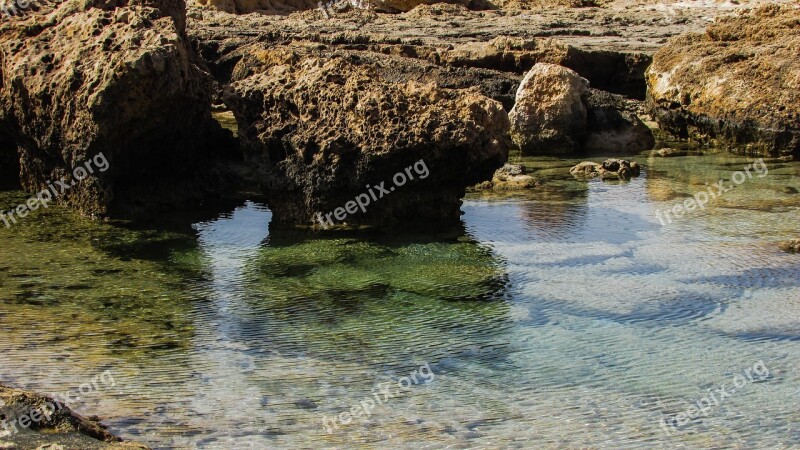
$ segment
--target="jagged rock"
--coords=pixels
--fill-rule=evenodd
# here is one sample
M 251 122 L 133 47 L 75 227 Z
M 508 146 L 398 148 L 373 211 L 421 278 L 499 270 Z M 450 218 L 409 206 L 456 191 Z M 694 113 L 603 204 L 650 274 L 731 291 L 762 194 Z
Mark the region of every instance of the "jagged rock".
M 710 26 L 704 34 L 686 34 L 672 40 L 654 55 L 653 63 L 647 72 L 648 94 L 653 116 L 664 130 L 682 138 L 691 138 L 710 146 L 726 148 L 737 153 L 766 156 L 800 154 L 800 10 L 795 6 L 768 5 L 746 15 L 722 19 Z
M 646 150 L 652 149 L 655 144 L 655 139 L 652 132 L 638 117 L 634 107 L 628 105 L 626 100 L 619 96 L 592 89 L 590 93 L 584 99 L 587 109 L 587 123 L 588 135 L 582 149 L 591 152 L 637 153 Z
M 453 223 L 459 220 L 461 199 L 466 187 L 488 179 L 507 159 L 508 117 L 501 104 L 471 90 L 452 90 L 400 79 L 389 85 L 378 77 L 376 68 L 355 58 L 334 54 L 322 56 L 289 47 L 267 49 L 263 46 L 251 48 L 233 71 L 233 82 L 225 92 L 225 102 L 235 114 L 246 156 L 261 176 L 261 182 L 273 214 L 274 226 L 317 225 L 318 214 L 333 211 L 383 181 L 392 186 L 393 175 L 422 160 L 431 176 L 420 177 L 371 203 L 365 212 L 350 213 L 345 221 L 349 224 L 405 224 L 410 222 Z
M 11 433 L 2 437 L 5 442 L 0 442 L 0 448 L 15 449 L 81 449 L 116 450 L 146 450 L 150 448 L 137 442 L 126 442 L 106 430 L 96 416 L 85 417 L 74 412 L 68 406 L 51 397 L 0 385 L 0 416 L 3 420 L 4 427 L 0 427 L 0 433 Z
M 592 87 L 619 94 L 623 94 L 633 98 L 644 99 L 646 90 L 644 74 L 652 59 L 649 55 L 639 52 L 623 52 L 608 50 L 582 49 L 555 39 L 529 38 L 499 36 L 487 42 L 471 42 L 448 49 L 439 50 L 436 55 L 439 61 L 445 64 L 457 67 L 477 67 L 525 74 L 537 63 L 547 63 L 559 65 L 573 70 L 589 81 Z
M 196 196 L 212 183 L 200 153 L 221 131 L 210 116 L 209 77 L 198 68 L 203 65 L 189 46 L 185 31 L 185 12 L 182 2 L 170 0 L 149 0 L 145 2 L 69 0 L 59 3 L 41 3 L 41 7 L 0 23 L 0 70 L 3 80 L 0 86 L 0 142 L 13 142 L 19 153 L 22 188 L 33 193 L 47 189 L 47 182 L 63 179 L 76 185 L 62 194 L 61 200 L 88 215 L 104 215 L 114 210 L 127 212 L 132 204 L 151 209 L 158 201 L 176 200 L 171 204 Z M 80 182 L 69 172 L 101 153 L 111 165 L 106 172 L 96 171 Z M 186 177 L 197 177 L 194 185 L 186 184 Z
M 791 253 L 800 253 L 800 239 L 794 239 L 788 241 L 782 242 L 779 246 L 783 251 Z
M 599 178 L 605 180 L 628 180 L 633 177 L 639 177 L 641 168 L 638 163 L 625 160 L 615 159 L 607 159 L 602 164 L 588 161 L 582 162 L 571 168 L 570 172 L 575 178 L 582 179 Z
M 528 189 L 536 187 L 540 184 L 534 177 L 527 175 L 525 166 L 521 164 L 505 164 L 504 166 L 496 170 L 491 181 L 486 181 L 476 185 L 471 188 L 472 191 L 491 190 L 506 191 Z
M 555 154 L 569 154 L 580 151 L 587 132 L 587 112 L 582 97 L 589 92 L 589 82 L 570 69 L 551 64 L 537 63 L 526 75 L 517 92 L 516 104 L 509 115 L 511 126 L 511 139 L 521 150 L 524 155 Z

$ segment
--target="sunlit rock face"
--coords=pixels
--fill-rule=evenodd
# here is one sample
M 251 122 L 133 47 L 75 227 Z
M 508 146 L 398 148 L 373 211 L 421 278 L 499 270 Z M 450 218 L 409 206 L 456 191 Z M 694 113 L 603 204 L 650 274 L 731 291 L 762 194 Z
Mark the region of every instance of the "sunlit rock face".
M 150 207 L 157 203 L 193 196 L 204 189 L 191 189 L 184 176 L 201 178 L 210 186 L 202 155 L 220 131 L 210 117 L 209 77 L 202 69 L 203 64 L 190 48 L 185 33 L 185 6 L 179 0 L 87 2 L 69 0 L 25 11 L 0 23 L 0 69 L 2 76 L 0 92 L 0 141 L 8 141 L 18 150 L 22 187 L 27 191 L 38 192 L 48 187 L 47 181 L 63 180 L 73 187 L 61 193 L 60 200 L 89 215 L 104 215 L 115 211 L 127 211 L 131 205 Z M 101 155 L 108 161 L 105 171 L 97 167 L 83 179 L 82 173 L 76 177 L 72 170 Z
M 232 83 L 225 93 L 225 101 L 237 117 L 239 132 L 246 156 L 260 176 L 260 181 L 274 215 L 273 226 L 317 225 L 317 214 L 333 211 L 384 182 L 386 192 L 372 197 L 369 206 L 352 213 L 338 223 L 371 225 L 420 223 L 456 223 L 460 217 L 460 206 L 466 187 L 488 179 L 507 159 L 508 117 L 501 104 L 472 90 L 443 89 L 434 82 L 424 84 L 399 78 L 393 83 L 384 83 L 377 67 L 356 57 L 343 54 L 322 55 L 292 47 L 266 49 L 255 47 L 235 66 Z M 405 173 L 407 182 L 400 185 L 395 175 Z
M 800 8 L 771 5 L 742 16 L 721 19 L 702 34 L 686 34 L 672 40 L 655 54 L 652 66 L 647 71 L 648 96 L 653 115 L 663 129 L 680 137 L 693 139 L 711 146 L 726 148 L 736 153 L 754 155 L 800 155 L 800 33 Z

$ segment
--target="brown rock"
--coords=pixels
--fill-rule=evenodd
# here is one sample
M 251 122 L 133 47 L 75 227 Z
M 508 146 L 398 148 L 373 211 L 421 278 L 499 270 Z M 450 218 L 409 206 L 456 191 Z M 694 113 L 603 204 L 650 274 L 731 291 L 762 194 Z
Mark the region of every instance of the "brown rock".
M 795 239 L 780 243 L 779 247 L 785 252 L 794 253 L 800 253 L 800 239 Z
M 587 113 L 582 98 L 589 90 L 589 83 L 572 70 L 552 64 L 539 63 L 535 65 L 525 77 L 517 92 L 517 101 L 509 116 L 511 124 L 511 139 L 521 150 L 523 155 L 560 154 L 569 154 L 579 151 L 587 133 Z
M 628 180 L 633 177 L 639 177 L 641 169 L 639 163 L 618 159 L 608 159 L 601 163 L 597 163 L 589 161 L 582 162 L 571 168 L 570 172 L 575 178 L 582 179 L 599 178 L 603 180 Z
M 185 12 L 181 2 L 158 0 L 144 2 L 90 1 L 68 0 L 54 5 L 47 3 L 39 9 L 0 24 L 0 70 L 3 80 L 0 86 L 0 142 L 11 141 L 18 151 L 22 187 L 32 193 L 47 189 L 47 182 L 63 179 L 76 184 L 59 199 L 88 215 L 105 215 L 113 209 L 126 212 L 133 203 L 148 207 L 172 197 L 191 198 L 203 190 L 190 188 L 210 182 L 200 152 L 219 129 L 210 116 L 209 77 L 198 68 L 204 66 L 190 48 L 185 32 Z M 81 181 L 72 177 L 71 170 L 102 152 L 110 165 L 106 172 L 96 171 Z M 185 182 L 188 177 L 199 178 L 193 187 Z
M 654 55 L 653 63 L 647 72 L 648 93 L 653 115 L 663 129 L 682 138 L 691 138 L 710 146 L 726 148 L 736 153 L 769 156 L 800 154 L 800 35 L 800 8 L 789 6 L 770 5 L 744 15 L 722 19 L 708 28 L 705 34 L 687 34 L 672 40 Z
M 276 226 L 317 225 L 317 214 L 332 211 L 367 190 L 366 186 L 385 182 L 391 187 L 393 175 L 420 160 L 427 166 L 431 176 L 410 183 L 371 204 L 366 212 L 348 215 L 347 224 L 455 223 L 460 218 L 460 201 L 466 187 L 488 179 L 507 160 L 508 117 L 500 104 L 472 90 L 443 89 L 434 83 L 425 84 L 401 80 L 387 85 L 377 75 L 378 69 L 364 61 L 335 54 L 322 56 L 291 47 L 273 48 L 253 47 L 234 69 L 234 81 L 225 93 L 225 100 L 236 116 L 248 160 L 257 168 Z

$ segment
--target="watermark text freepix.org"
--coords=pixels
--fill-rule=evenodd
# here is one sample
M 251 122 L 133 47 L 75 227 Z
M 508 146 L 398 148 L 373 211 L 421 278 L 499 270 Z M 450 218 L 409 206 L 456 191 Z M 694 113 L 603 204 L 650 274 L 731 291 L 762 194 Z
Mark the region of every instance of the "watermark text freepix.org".
M 409 181 L 414 181 L 414 172 L 422 180 L 426 179 L 430 174 L 429 170 L 424 160 L 419 160 L 412 165 L 405 168 L 404 172 L 399 172 L 394 175 L 392 180 L 395 184 L 387 189 L 385 186 L 386 182 L 382 182 L 376 186 L 366 185 L 367 192 L 360 194 L 353 199 L 345 203 L 344 207 L 339 207 L 324 215 L 317 212 L 316 219 L 325 230 L 334 225 L 334 220 L 341 221 L 345 220 L 348 215 L 357 213 L 360 209 L 362 213 L 366 212 L 368 207 L 372 202 L 382 198 L 394 191 L 397 187 L 401 187 Z
M 392 382 L 388 382 L 379 384 L 377 392 L 373 389 L 373 397 L 367 397 L 357 405 L 351 407 L 349 412 L 343 412 L 337 416 L 331 418 L 327 416 L 323 416 L 322 423 L 328 434 L 331 433 L 341 425 L 348 425 L 355 419 L 361 418 L 364 422 L 372 415 L 372 411 L 375 407 L 387 402 L 389 399 L 400 396 L 402 390 L 408 390 L 413 385 L 430 383 L 434 380 L 435 374 L 427 363 L 414 370 L 409 376 L 399 378 L 396 383 Z M 398 388 L 391 390 L 392 384 L 396 384 Z
M 49 421 L 52 415 L 63 408 L 66 405 L 81 401 L 82 397 L 79 395 L 87 395 L 93 392 L 101 391 L 101 387 L 117 386 L 111 370 L 106 370 L 100 374 L 96 375 L 88 382 L 84 383 L 74 390 L 68 390 L 63 395 L 59 394 L 51 395 L 53 401 L 46 401 L 43 405 L 31 409 L 22 414 L 17 414 L 10 418 L 0 423 L 0 438 L 6 437 L 18 432 L 20 427 L 27 428 L 44 420 Z
M 770 376 L 770 372 L 763 361 L 758 361 L 753 367 L 745 369 L 742 374 L 736 374 L 733 378 L 732 387 L 725 383 L 716 388 L 709 389 L 704 397 L 689 406 L 686 411 L 675 415 L 671 417 L 662 417 L 661 423 L 661 427 L 664 432 L 669 435 L 679 430 L 679 427 L 685 426 L 701 414 L 705 417 L 708 417 L 710 410 L 724 402 L 728 396 L 729 397 L 746 386 L 748 382 L 752 383 L 765 380 Z
M 745 166 L 743 171 L 734 172 L 731 177 L 732 185 L 727 185 L 726 180 L 721 179 L 715 184 L 709 186 L 707 190 L 698 192 L 691 198 L 686 199 L 683 203 L 676 204 L 671 208 L 664 210 L 656 209 L 655 214 L 662 226 L 673 223 L 673 215 L 677 218 L 683 217 L 686 213 L 695 211 L 699 208 L 704 210 L 709 201 L 714 200 L 748 180 L 753 178 L 751 171 L 758 173 L 759 179 L 768 175 L 768 169 L 763 159 L 759 159 Z
M 34 0 L 0 0 L 0 10 L 8 19 L 14 16 L 21 15 L 23 10 L 26 10 L 37 2 Z
M 102 152 L 89 159 L 83 165 L 76 166 L 72 171 L 73 181 L 69 182 L 64 178 L 54 182 L 49 181 L 46 183 L 48 187 L 15 208 L 8 212 L 0 210 L 0 221 L 5 224 L 6 228 L 10 228 L 12 224 L 16 224 L 18 219 L 27 217 L 30 212 L 36 210 L 41 206 L 45 208 L 49 208 L 49 203 L 65 193 L 80 181 L 95 173 L 95 168 L 100 172 L 105 172 L 109 167 L 109 163 Z

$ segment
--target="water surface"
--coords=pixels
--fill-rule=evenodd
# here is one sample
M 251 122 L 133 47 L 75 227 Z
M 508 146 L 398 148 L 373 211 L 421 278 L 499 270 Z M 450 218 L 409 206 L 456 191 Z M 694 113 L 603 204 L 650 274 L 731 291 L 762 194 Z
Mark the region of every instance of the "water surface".
M 800 364 L 800 257 L 780 252 L 777 242 L 798 236 L 800 163 L 767 162 L 768 173 L 749 179 L 707 206 L 663 227 L 656 215 L 741 169 L 753 159 L 720 154 L 661 159 L 640 155 L 646 172 L 630 182 L 577 182 L 565 174 L 575 161 L 519 157 L 544 184 L 528 193 L 470 195 L 464 203 L 463 227 L 439 234 L 309 237 L 269 231 L 270 210 L 253 201 L 203 221 L 161 220 L 158 225 L 91 222 L 60 208 L 38 211 L 11 229 L 0 228 L 0 382 L 44 392 L 72 390 L 106 369 L 114 374 L 115 384 L 86 395 L 74 408 L 101 417 L 114 433 L 161 448 L 800 448 Z M 394 383 L 426 364 L 434 374 L 373 408 L 371 415 L 327 431 L 322 421 L 349 411 L 379 391 L 380 383 Z M 746 383 L 698 418 L 676 429 L 663 424 L 691 405 L 761 361 L 770 373 Z M 26 200 L 21 192 L 0 192 L 0 207 L 9 208 Z

